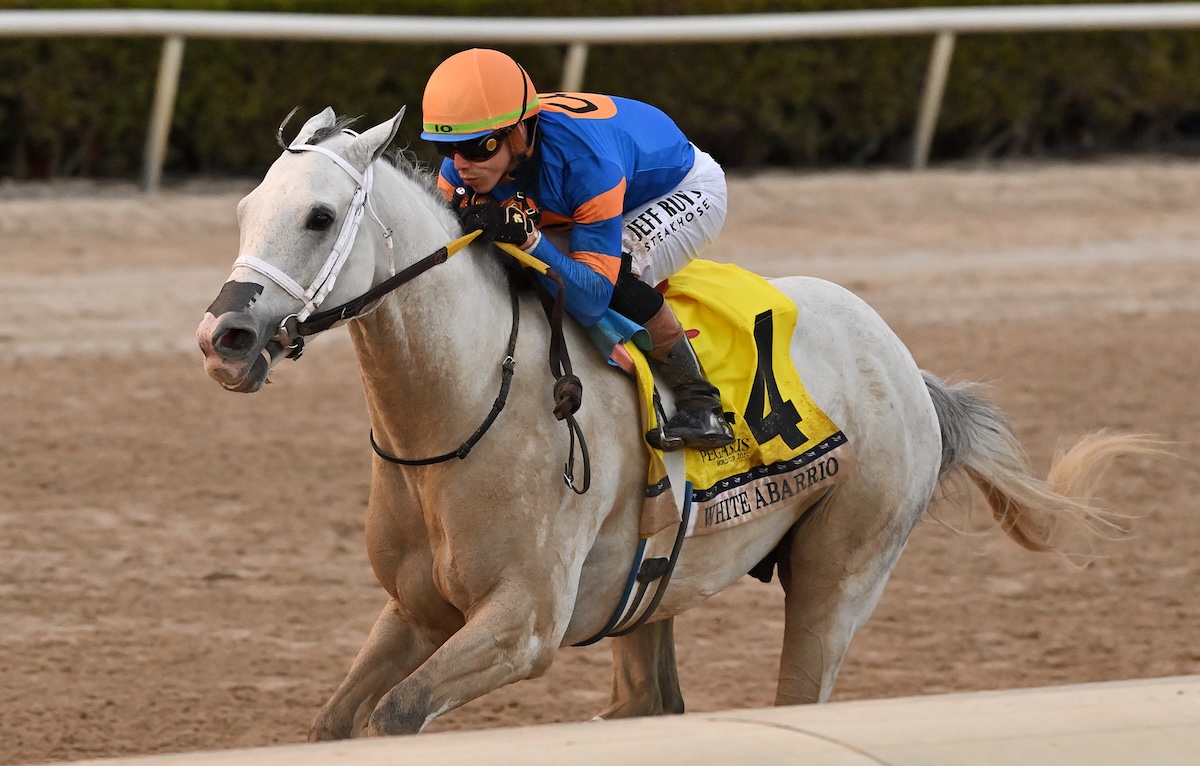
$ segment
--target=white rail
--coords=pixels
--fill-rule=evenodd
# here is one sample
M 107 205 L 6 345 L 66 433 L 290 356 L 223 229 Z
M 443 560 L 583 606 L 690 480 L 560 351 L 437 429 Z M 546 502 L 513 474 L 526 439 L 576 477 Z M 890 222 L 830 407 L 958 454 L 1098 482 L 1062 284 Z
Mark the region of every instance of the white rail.
M 148 10 L 40 11 L 0 11 L 0 37 L 128 36 L 165 38 L 143 169 L 143 188 L 158 188 L 185 38 L 325 40 L 422 43 L 455 42 L 562 44 L 571 46 L 563 66 L 563 90 L 581 90 L 589 44 L 689 43 L 914 35 L 935 35 L 915 134 L 912 165 L 917 170 L 926 164 L 957 34 L 1200 28 L 1200 2 L 1102 5 L 923 8 L 897 10 L 620 18 L 482 18 L 342 15 Z
M 684 715 L 646 719 L 538 726 L 314 744 L 90 761 L 87 766 L 385 766 L 396 764 L 438 764 L 442 766 L 539 766 L 620 764 L 627 766 L 762 764 L 848 766 L 925 766 L 929 764 L 1097 766 L 1195 766 L 1200 749 L 1200 675 L 993 692 L 968 693 Z

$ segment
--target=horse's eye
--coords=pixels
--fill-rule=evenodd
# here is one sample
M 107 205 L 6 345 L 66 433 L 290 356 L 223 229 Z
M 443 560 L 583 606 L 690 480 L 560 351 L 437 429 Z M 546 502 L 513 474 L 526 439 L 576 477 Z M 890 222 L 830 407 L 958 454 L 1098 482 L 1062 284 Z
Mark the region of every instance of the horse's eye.
M 310 211 L 305 223 L 305 227 L 310 230 L 323 231 L 329 228 L 333 223 L 335 219 L 334 215 L 329 211 L 325 209 L 318 208 Z

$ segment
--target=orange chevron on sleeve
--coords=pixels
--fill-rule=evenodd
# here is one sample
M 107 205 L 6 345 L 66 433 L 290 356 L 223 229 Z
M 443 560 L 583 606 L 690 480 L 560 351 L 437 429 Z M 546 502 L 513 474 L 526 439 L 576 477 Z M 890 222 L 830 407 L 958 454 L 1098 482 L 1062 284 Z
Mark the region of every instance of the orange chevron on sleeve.
M 541 217 L 538 227 L 539 229 L 560 230 L 564 230 L 571 229 L 574 224 L 574 220 L 568 217 L 543 208 Z
M 624 178 L 613 188 L 594 197 L 576 209 L 574 213 L 574 218 L 577 223 L 592 223 L 606 220 L 621 216 L 623 211 L 626 182 Z
M 572 251 L 569 257 L 574 260 L 587 266 L 606 278 L 615 285 L 619 274 L 621 263 L 620 257 L 607 254 L 584 251 Z
M 439 190 L 448 201 L 453 197 L 454 191 L 454 186 L 443 176 L 439 175 L 437 181 L 437 186 Z

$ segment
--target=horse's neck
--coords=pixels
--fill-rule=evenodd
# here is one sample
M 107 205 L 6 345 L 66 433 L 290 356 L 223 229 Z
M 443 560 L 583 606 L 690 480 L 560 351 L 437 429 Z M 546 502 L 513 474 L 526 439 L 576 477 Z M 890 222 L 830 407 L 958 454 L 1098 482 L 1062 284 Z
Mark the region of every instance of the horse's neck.
M 448 437 L 468 436 L 479 424 L 466 422 L 477 417 L 477 402 L 493 399 L 512 321 L 511 305 L 504 273 L 484 253 L 470 247 L 392 292 L 373 313 L 351 323 L 351 336 L 357 352 L 373 428 L 380 434 L 380 440 L 412 450 L 429 449 L 440 453 L 459 445 L 445 443 Z M 458 236 L 449 212 L 438 211 L 432 200 L 411 195 L 428 195 L 406 179 L 393 179 L 409 188 L 378 197 L 384 222 L 396 232 L 398 269 L 428 255 Z

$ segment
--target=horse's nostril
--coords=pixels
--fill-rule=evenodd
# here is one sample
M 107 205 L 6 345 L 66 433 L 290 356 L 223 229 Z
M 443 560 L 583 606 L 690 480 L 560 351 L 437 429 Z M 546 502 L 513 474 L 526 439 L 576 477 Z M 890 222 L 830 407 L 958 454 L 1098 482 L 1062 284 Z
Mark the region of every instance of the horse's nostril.
M 233 353 L 244 352 L 253 347 L 256 340 L 256 335 L 253 331 L 244 329 L 230 329 L 220 334 L 216 341 L 216 347 L 223 353 Z

